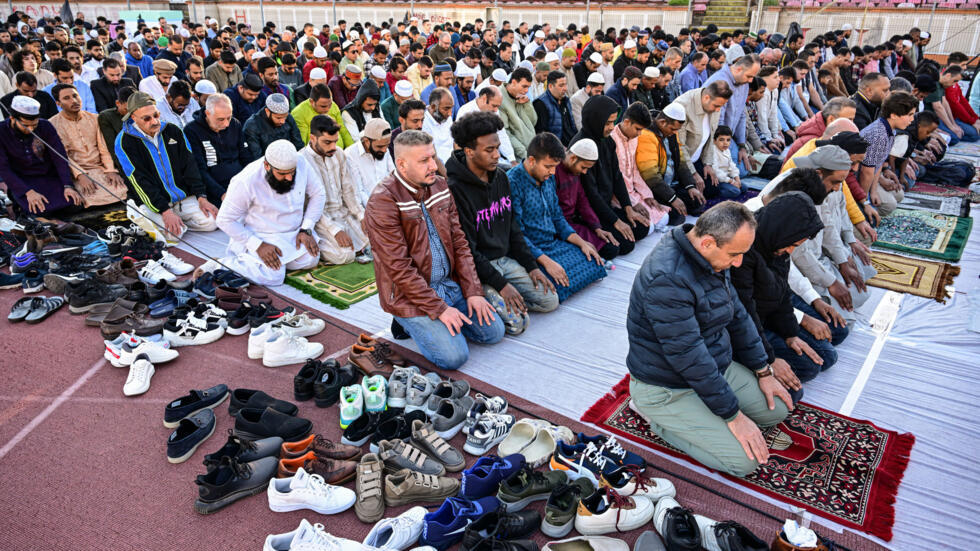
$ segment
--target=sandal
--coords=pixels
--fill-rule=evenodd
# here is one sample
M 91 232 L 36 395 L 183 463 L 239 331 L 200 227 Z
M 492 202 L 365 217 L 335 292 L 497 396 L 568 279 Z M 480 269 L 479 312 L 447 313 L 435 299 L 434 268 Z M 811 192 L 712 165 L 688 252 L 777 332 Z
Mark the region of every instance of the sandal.
M 66 304 L 64 298 L 60 297 L 42 297 L 39 304 L 33 304 L 30 313 L 26 316 L 25 321 L 30 324 L 35 324 L 41 322 Z
M 44 299 L 41 297 L 26 297 L 21 299 L 20 299 L 14 303 L 8 316 L 8 321 L 16 323 L 24 320 L 30 314 L 34 307 L 35 302 L 39 303 Z

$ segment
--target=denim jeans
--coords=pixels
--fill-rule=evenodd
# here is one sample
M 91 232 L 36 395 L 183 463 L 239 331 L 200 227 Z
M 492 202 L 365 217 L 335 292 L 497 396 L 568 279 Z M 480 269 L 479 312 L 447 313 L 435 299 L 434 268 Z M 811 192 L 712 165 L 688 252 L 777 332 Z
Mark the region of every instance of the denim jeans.
M 534 312 L 550 312 L 556 309 L 559 304 L 558 295 L 554 292 L 550 292 L 544 287 L 539 284 L 536 288 L 527 271 L 514 259 L 506 256 L 490 261 L 491 265 L 506 278 L 507 282 L 515 287 L 522 297 L 528 310 Z M 483 289 L 488 295 L 497 291 L 485 284 Z
M 953 120 L 963 132 L 963 138 L 958 138 L 944 122 L 940 121 L 938 128 L 952 137 L 949 143 L 950 146 L 954 146 L 961 141 L 966 142 L 975 142 L 980 140 L 980 134 L 973 126 L 958 120 Z
M 423 316 L 404 318 L 395 315 L 395 319 L 414 340 L 423 356 L 439 368 L 449 370 L 459 369 L 468 359 L 469 352 L 467 340 L 480 344 L 491 344 L 499 342 L 504 337 L 505 327 L 499 315 L 495 315 L 493 321 L 488 325 L 482 325 L 475 317 L 471 318 L 472 324 L 463 326 L 462 330 L 454 336 L 450 334 L 448 328 L 439 320 Z M 454 290 L 446 300 L 448 304 L 468 316 L 467 302 L 460 292 Z
M 805 354 L 797 355 L 785 342 L 782 338 L 773 332 L 766 330 L 765 336 L 772 347 L 776 356 L 786 361 L 790 366 L 801 382 L 806 382 L 816 377 L 820 372 L 833 366 L 837 360 L 837 354 L 834 347 L 842 342 L 849 335 L 849 330 L 846 326 L 837 328 L 830 324 L 831 341 L 818 340 L 808 331 L 800 327 L 798 333 L 798 337 L 807 344 L 824 360 L 822 365 L 817 364 Z M 825 321 L 814 309 L 794 294 L 791 298 L 794 307 L 804 313 L 821 321 Z

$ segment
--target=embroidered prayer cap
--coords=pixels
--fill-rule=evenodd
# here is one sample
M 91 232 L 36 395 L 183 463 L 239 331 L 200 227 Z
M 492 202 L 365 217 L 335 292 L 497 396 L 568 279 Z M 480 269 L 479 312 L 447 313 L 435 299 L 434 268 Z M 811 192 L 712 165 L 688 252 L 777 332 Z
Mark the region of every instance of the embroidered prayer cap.
M 345 69 L 345 76 L 350 80 L 357 82 L 361 80 L 363 73 L 361 68 L 355 64 L 352 63 L 347 65 Z
M 411 84 L 408 80 L 399 80 L 395 85 L 394 93 L 401 97 L 408 97 L 413 96 L 414 92 L 413 88 Z
M 371 77 L 379 79 L 383 79 L 386 78 L 386 73 L 384 69 L 379 65 L 375 65 L 371 68 L 370 73 Z
M 168 73 L 172 74 L 176 72 L 177 66 L 174 62 L 164 59 L 155 59 L 152 64 L 154 73 Z
M 367 122 L 364 130 L 362 133 L 363 136 L 371 140 L 378 140 L 383 138 L 383 137 L 391 134 L 391 128 L 388 122 L 381 118 L 374 118 Z
M 646 78 L 659 78 L 660 72 L 658 68 L 653 66 L 649 66 L 644 69 L 643 76 Z
M 671 103 L 662 110 L 663 115 L 672 120 L 682 122 L 686 120 L 686 114 L 684 108 L 679 104 L 675 103 Z
M 536 67 L 536 71 L 539 72 L 550 72 L 551 68 L 549 63 L 544 61 L 542 61 L 537 63 Z
M 11 105 L 11 109 L 17 116 L 28 119 L 39 118 L 40 104 L 36 99 L 28 96 L 18 95 L 13 97 Z
M 560 61 L 560 58 L 557 53 L 553 52 L 548 52 L 543 60 L 545 62 L 550 64 L 552 62 L 556 61 Z
M 562 58 L 571 57 L 577 57 L 577 53 L 575 49 L 570 47 L 567 47 L 563 49 L 562 54 Z
M 795 158 L 795 163 L 798 168 L 809 168 L 831 170 L 847 170 L 851 168 L 852 162 L 848 153 L 843 149 L 835 145 L 825 145 L 816 149 L 808 156 Z
M 310 76 L 310 80 L 319 79 L 326 79 L 326 73 L 324 69 L 319 67 L 311 69 Z
M 598 52 L 594 52 L 589 56 L 589 60 L 597 64 L 601 64 L 603 60 L 602 56 Z
M 545 33 L 541 30 L 537 30 L 534 34 L 534 38 L 542 38 L 542 39 L 546 37 Z
M 497 81 L 504 82 L 508 81 L 508 75 L 506 71 L 502 68 L 498 68 L 493 70 L 491 74 L 491 78 Z
M 434 67 L 433 70 L 434 73 L 441 73 L 451 71 L 453 70 L 452 66 L 446 63 L 442 63 L 444 64 L 439 64 Z
M 288 140 L 283 139 L 272 142 L 267 148 L 264 157 L 265 162 L 275 169 L 282 171 L 290 171 L 296 168 L 298 161 L 298 153 L 295 146 Z
M 265 106 L 273 113 L 278 114 L 285 114 L 289 113 L 289 102 L 285 95 L 279 93 L 275 93 L 266 98 Z
M 209 80 L 205 79 L 201 79 L 195 84 L 194 91 L 199 94 L 213 94 L 217 93 L 217 89 L 214 83 Z
M 129 119 L 135 111 L 143 107 L 156 105 L 156 101 L 147 93 L 138 91 L 132 94 L 127 101 L 127 114 L 122 117 L 125 120 Z
M 598 161 L 598 150 L 597 146 L 593 140 L 586 138 L 587 139 L 582 139 L 572 144 L 569 149 L 569 152 L 580 159 L 588 161 Z
M 313 54 L 314 58 L 323 59 L 328 57 L 328 53 L 326 49 L 322 46 L 315 46 Z
M 351 41 L 356 40 L 360 38 L 360 34 L 357 30 L 352 30 L 348 32 L 348 35 Z
M 605 80 L 603 76 L 597 72 L 593 72 L 595 73 L 590 74 L 587 79 L 587 83 L 596 84 L 605 84 Z
M 624 50 L 629 49 L 636 48 L 636 43 L 634 40 L 628 39 L 623 44 L 623 48 Z

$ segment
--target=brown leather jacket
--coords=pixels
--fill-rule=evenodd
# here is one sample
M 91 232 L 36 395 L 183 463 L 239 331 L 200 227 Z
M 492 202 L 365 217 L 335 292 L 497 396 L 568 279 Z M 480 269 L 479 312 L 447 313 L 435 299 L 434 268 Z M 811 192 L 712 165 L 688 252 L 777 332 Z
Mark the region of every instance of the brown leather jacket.
M 455 204 L 444 178 L 438 177 L 433 185 L 417 189 L 400 178 L 395 171 L 377 185 L 366 206 L 364 225 L 371 244 L 380 303 L 384 311 L 399 317 L 415 317 L 425 315 L 435 320 L 448 306 L 429 285 L 432 265 L 427 226 L 419 204 L 424 204 L 439 234 L 449 261 L 449 277 L 459 284 L 465 297 L 484 295 L 465 235 L 461 228 Z

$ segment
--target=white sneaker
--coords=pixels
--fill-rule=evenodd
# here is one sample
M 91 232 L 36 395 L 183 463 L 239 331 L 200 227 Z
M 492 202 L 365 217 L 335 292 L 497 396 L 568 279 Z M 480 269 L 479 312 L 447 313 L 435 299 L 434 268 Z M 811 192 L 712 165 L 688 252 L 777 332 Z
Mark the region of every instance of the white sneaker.
M 341 388 L 339 400 L 340 414 L 340 427 L 345 430 L 349 425 L 363 414 L 364 403 L 363 396 L 363 388 L 359 383 Z
M 142 394 L 149 390 L 151 379 L 155 371 L 154 366 L 148 358 L 146 354 L 140 354 L 131 364 L 128 376 L 123 388 L 123 392 L 125 396 L 134 396 Z
M 146 356 L 151 363 L 156 364 L 164 363 L 172 360 L 178 357 L 178 351 L 163 346 L 159 343 L 143 340 L 139 340 L 135 345 L 130 342 L 124 342 L 119 350 L 118 362 L 124 366 L 132 364 L 138 357 L 142 355 Z
M 190 316 L 199 318 L 206 322 L 206 323 L 218 325 L 222 327 L 227 328 L 228 323 L 227 318 L 228 315 L 226 311 L 213 304 L 208 303 L 203 305 L 204 309 L 199 306 L 190 314 Z
M 305 362 L 308 359 L 314 359 L 323 354 L 324 348 L 321 343 L 309 342 L 306 338 L 289 335 L 278 329 L 264 344 L 263 359 L 262 364 L 267 367 L 276 367 Z
M 111 340 L 104 340 L 105 350 L 104 357 L 113 366 L 119 368 L 131 365 L 121 363 L 120 358 L 122 345 L 127 343 L 134 347 L 144 341 L 151 342 L 158 345 L 163 348 L 167 349 L 171 348 L 169 342 L 160 334 L 145 336 L 132 335 L 123 331 L 119 336 Z
M 285 316 L 280 320 L 273 323 L 275 327 L 282 330 L 288 334 L 299 337 L 307 337 L 315 335 L 323 331 L 325 324 L 324 320 L 312 317 L 308 313 L 304 312 L 297 315 L 291 315 Z
M 186 262 L 177 257 L 164 249 L 161 254 L 162 255 L 158 262 L 158 263 L 170 272 L 177 275 L 185 275 L 193 271 L 194 267 Z
M 352 507 L 356 499 L 356 494 L 351 490 L 340 486 L 328 485 L 321 475 L 309 474 L 300 466 L 294 476 L 286 478 L 274 478 L 269 481 L 267 493 L 270 509 L 275 512 L 287 512 L 305 509 L 309 509 L 321 514 L 334 514 L 342 512 Z
M 262 551 L 364 551 L 364 546 L 359 542 L 336 537 L 325 532 L 323 525 L 319 524 L 313 525 L 303 518 L 298 528 L 294 531 L 282 534 L 268 535 Z
M 468 453 L 475 456 L 483 456 L 500 443 L 509 433 L 516 421 L 515 416 L 504 414 L 484 413 L 478 419 L 474 426 L 470 427 L 463 450 Z
M 365 546 L 369 546 L 381 551 L 403 551 L 416 543 L 420 536 L 424 525 L 424 517 L 428 511 L 424 507 L 416 506 L 406 511 L 397 517 L 393 518 L 386 518 L 378 522 L 371 530 L 363 542 Z
M 265 343 L 280 333 L 274 329 L 271 324 L 265 324 L 251 330 L 249 334 L 247 354 L 250 359 L 261 359 L 264 355 Z
M 663 498 L 676 496 L 676 489 L 670 480 L 662 478 L 654 478 L 646 476 L 635 469 L 625 466 L 600 475 L 600 485 L 611 487 L 623 496 L 632 497 L 645 497 L 656 503 Z
M 170 281 L 176 280 L 177 276 L 169 271 L 163 266 L 155 261 L 151 260 L 143 267 L 139 270 L 138 275 L 139 279 L 147 285 L 154 285 L 161 280 Z
M 624 497 L 614 491 L 607 488 L 602 488 L 582 500 L 576 515 L 574 526 L 579 533 L 587 536 L 604 534 L 614 532 L 626 532 L 639 528 L 654 518 L 655 506 L 649 499 Z
M 383 376 L 379 375 L 362 377 L 361 385 L 363 390 L 363 398 L 365 411 L 370 412 L 382 412 L 386 410 L 387 406 L 387 381 Z
M 185 319 L 177 320 L 172 326 L 170 321 L 163 330 L 164 337 L 170 342 L 171 348 L 209 344 L 221 338 L 224 334 L 224 327 L 208 324 L 199 318 L 191 316 Z

